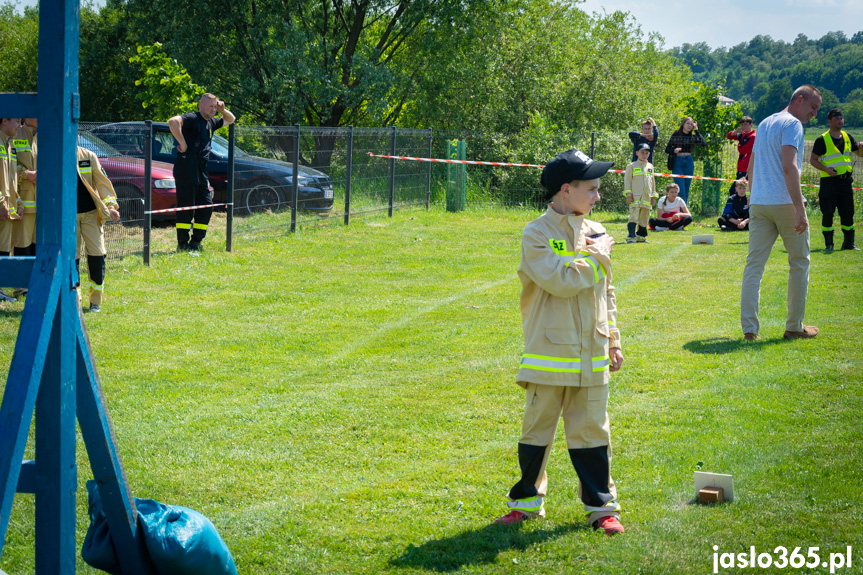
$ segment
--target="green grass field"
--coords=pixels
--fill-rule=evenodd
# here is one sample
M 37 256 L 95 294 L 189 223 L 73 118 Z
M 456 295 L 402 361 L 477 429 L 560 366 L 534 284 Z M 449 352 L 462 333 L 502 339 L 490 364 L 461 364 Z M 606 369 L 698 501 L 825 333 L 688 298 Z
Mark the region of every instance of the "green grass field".
M 274 237 L 237 236 L 232 254 L 219 251 L 216 231 L 202 257 L 158 252 L 149 268 L 133 257 L 109 266 L 103 312 L 85 318 L 133 494 L 199 510 L 212 520 L 231 549 L 241 574 L 372 573 L 469 573 L 712 574 L 715 544 L 723 553 L 818 547 L 821 558 L 852 546 L 853 566 L 836 573 L 859 573 L 863 558 L 863 396 L 860 388 L 863 363 L 863 252 L 823 254 L 820 234 L 814 237 L 807 321 L 823 330 L 816 340 L 784 342 L 786 253 L 776 245 L 762 287 L 762 342 L 743 343 L 739 326 L 739 288 L 747 246 L 745 233 L 719 233 L 707 219 L 683 232 L 650 233 L 650 244 L 616 245 L 613 257 L 625 362 L 611 382 L 612 464 L 627 533 L 606 538 L 585 527 L 575 477 L 560 435 L 549 464 L 548 518 L 517 526 L 495 526 L 490 521 L 506 511 L 505 494 L 518 477 L 516 453 L 524 397 L 514 378 L 522 347 L 517 271 L 521 228 L 538 214 L 524 210 L 477 209 L 453 215 L 437 208 L 364 218 L 348 226 L 309 227 L 294 235 L 276 231 Z M 33 496 L 17 495 L 0 567 L 10 574 L 33 573 Z M 736 501 L 716 507 L 694 505 L 694 469 L 734 474 Z M 0 304 L 0 353 L 11 359 L 22 304 Z M 85 483 L 90 465 L 79 441 L 78 547 L 88 525 Z M 622 216 L 598 214 L 619 242 L 626 234 Z M 692 233 L 715 233 L 716 245 L 690 245 Z M 723 572 L 770 573 L 771 569 L 719 570 Z M 97 573 L 79 560 L 79 573 Z

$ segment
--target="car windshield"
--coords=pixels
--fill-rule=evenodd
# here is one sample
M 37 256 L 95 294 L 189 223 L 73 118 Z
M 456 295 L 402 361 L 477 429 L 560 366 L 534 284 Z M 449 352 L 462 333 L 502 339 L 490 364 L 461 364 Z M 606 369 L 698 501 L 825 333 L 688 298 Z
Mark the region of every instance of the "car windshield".
M 78 137 L 78 146 L 79 146 L 95 153 L 99 158 L 114 157 L 123 155 L 116 149 L 107 143 L 88 132 L 79 132 Z
M 225 158 L 228 158 L 229 141 L 220 135 L 213 133 L 211 140 L 211 150 L 216 154 Z M 235 145 L 234 149 L 235 157 L 240 157 L 247 156 L 248 154 Z

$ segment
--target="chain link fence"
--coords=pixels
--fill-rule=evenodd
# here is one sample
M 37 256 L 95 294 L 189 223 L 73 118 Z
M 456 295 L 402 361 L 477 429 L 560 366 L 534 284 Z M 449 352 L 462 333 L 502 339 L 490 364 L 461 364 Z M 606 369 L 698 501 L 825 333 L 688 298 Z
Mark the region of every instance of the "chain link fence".
M 233 237 L 246 238 L 300 230 L 304 227 L 350 223 L 351 219 L 444 203 L 447 186 L 447 164 L 376 157 L 397 156 L 424 158 L 446 158 L 447 145 L 455 140 L 465 142 L 467 160 L 543 164 L 557 151 L 575 147 L 599 160 L 614 162 L 614 169 L 622 171 L 631 160 L 632 145 L 626 134 L 599 132 L 553 135 L 539 152 L 526 145 L 522 135 L 472 132 L 449 132 L 387 128 L 344 128 L 235 126 L 233 145 L 226 129 L 214 136 L 209 175 L 215 204 L 229 204 L 216 209 L 210 228 L 224 233 L 230 250 Z M 117 192 L 122 221 L 106 224 L 106 242 L 111 260 L 141 254 L 149 262 L 149 253 L 175 250 L 173 222 L 176 214 L 159 211 L 176 207 L 176 191 L 172 173 L 177 146 L 165 123 L 153 123 L 152 137 L 145 122 L 110 123 L 80 123 L 79 143 L 95 151 Z M 467 205 L 482 204 L 541 210 L 540 168 L 468 165 L 465 170 L 465 197 Z M 732 182 L 694 179 L 690 188 L 689 207 L 694 214 L 717 215 L 723 208 Z M 735 141 L 724 140 L 710 143 L 716 154 L 706 160 L 695 160 L 695 175 L 729 179 L 735 178 L 738 155 Z M 615 213 L 627 213 L 622 173 L 611 173 L 602 178 L 599 210 Z M 666 138 L 660 137 L 653 155 L 656 174 L 667 174 Z M 812 142 L 805 143 L 802 183 L 818 185 L 819 175 L 808 163 Z M 863 187 L 863 159 L 854 156 L 854 187 Z M 817 187 L 804 187 L 804 194 L 813 210 L 817 205 Z M 671 178 L 657 175 L 657 187 L 661 194 Z M 228 157 L 233 149 L 234 176 L 229 183 Z M 863 196 L 859 190 L 854 193 L 858 210 Z M 152 141 L 150 156 L 145 152 Z M 149 188 L 151 201 L 145 200 Z

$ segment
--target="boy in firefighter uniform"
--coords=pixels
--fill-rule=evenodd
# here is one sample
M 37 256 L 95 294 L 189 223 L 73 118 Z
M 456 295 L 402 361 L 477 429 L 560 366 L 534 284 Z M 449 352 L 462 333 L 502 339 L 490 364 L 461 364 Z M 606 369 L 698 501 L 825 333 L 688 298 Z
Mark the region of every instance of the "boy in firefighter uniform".
M 14 225 L 13 234 L 13 243 L 15 255 L 35 255 L 36 203 L 36 196 L 37 118 L 25 118 L 22 127 L 18 129 L 14 141 L 17 156 L 18 170 L 18 193 L 23 205 L 22 219 Z
M 77 152 L 78 189 L 77 198 L 77 251 L 76 266 L 79 263 L 83 245 L 86 250 L 90 289 L 89 300 L 89 310 L 96 313 L 101 309 L 105 272 L 105 250 L 103 223 L 109 219 L 116 222 L 120 220 L 119 207 L 114 188 L 103 170 L 95 153 L 79 146 Z
M 854 137 L 843 130 L 844 124 L 844 117 L 840 109 L 832 109 L 828 114 L 829 130 L 815 140 L 810 157 L 810 164 L 821 172 L 818 200 L 822 214 L 822 231 L 825 242 L 825 252 L 830 253 L 834 248 L 834 230 L 833 225 L 834 213 L 838 210 L 843 237 L 842 250 L 857 250 L 855 243 L 854 218 L 853 161 L 851 153 L 863 157 L 863 142 L 856 141 Z
M 579 480 L 579 492 L 589 524 L 609 535 L 625 531 L 619 521 L 620 509 L 610 471 L 610 429 L 607 411 L 609 371 L 617 371 L 623 363 L 619 331 L 615 325 L 616 303 L 611 277 L 610 255 L 614 241 L 601 225 L 585 218 L 599 199 L 599 179 L 614 163 L 594 161 L 578 150 L 569 150 L 558 155 L 543 168 L 541 183 L 546 190 L 542 200 L 551 201 L 545 214 L 528 224 L 523 232 L 521 264 L 517 273 L 522 283 L 521 304 L 525 346 L 516 382 L 526 390 L 526 403 L 518 454 L 521 478 L 508 492 L 510 511 L 495 523 L 515 523 L 545 515 L 544 502 L 547 484 L 546 466 L 559 419 L 563 416 L 568 451 Z
M 13 141 L 14 136 L 21 124 L 18 118 L 0 118 L 0 256 L 10 256 L 13 248 L 13 230 L 23 208 L 17 192 L 18 188 L 17 157 Z M 18 301 L 13 297 L 0 290 L 0 301 L 13 302 Z
M 627 243 L 647 242 L 647 229 L 651 210 L 655 205 L 658 195 L 655 188 L 654 167 L 648 160 L 650 153 L 650 145 L 643 143 L 636 148 L 637 160 L 627 166 L 624 175 L 624 193 L 626 197 L 626 202 L 630 209 L 630 215 L 628 223 L 628 230 Z

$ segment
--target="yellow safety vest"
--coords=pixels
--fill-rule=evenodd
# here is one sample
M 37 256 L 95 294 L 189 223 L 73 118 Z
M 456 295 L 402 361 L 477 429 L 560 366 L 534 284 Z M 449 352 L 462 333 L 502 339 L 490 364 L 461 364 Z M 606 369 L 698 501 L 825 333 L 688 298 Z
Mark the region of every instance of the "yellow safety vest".
M 825 154 L 818 159 L 825 166 L 834 168 L 839 175 L 852 172 L 851 143 L 848 135 L 844 130 L 841 131 L 844 142 L 844 151 L 840 152 L 834 143 L 829 131 L 822 134 L 825 144 L 826 150 Z M 821 177 L 829 177 L 832 175 L 821 170 Z

